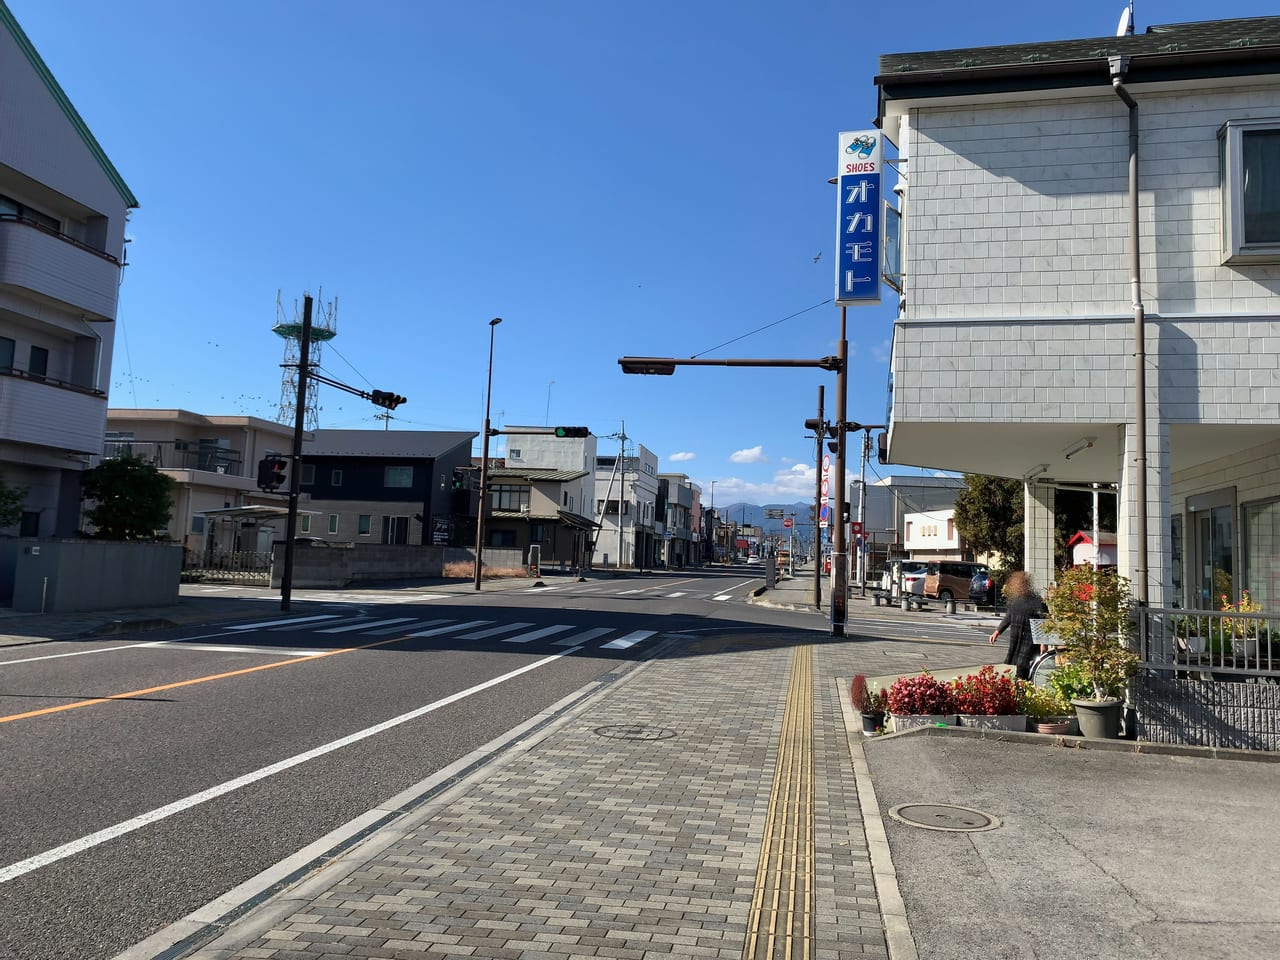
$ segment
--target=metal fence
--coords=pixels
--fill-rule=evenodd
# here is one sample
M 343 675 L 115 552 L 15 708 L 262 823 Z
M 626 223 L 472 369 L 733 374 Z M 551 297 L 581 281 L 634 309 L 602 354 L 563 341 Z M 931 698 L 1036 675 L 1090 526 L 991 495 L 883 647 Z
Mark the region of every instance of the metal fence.
M 272 557 L 271 552 L 254 552 L 200 551 L 186 550 L 184 556 L 182 579 L 187 582 L 206 581 L 218 581 L 269 586 Z
M 1130 698 L 1136 714 L 1138 739 L 1167 743 L 1274 751 L 1280 749 L 1280 613 L 1268 612 L 1247 613 L 1156 608 L 1139 610 L 1137 635 L 1141 669 L 1130 685 Z

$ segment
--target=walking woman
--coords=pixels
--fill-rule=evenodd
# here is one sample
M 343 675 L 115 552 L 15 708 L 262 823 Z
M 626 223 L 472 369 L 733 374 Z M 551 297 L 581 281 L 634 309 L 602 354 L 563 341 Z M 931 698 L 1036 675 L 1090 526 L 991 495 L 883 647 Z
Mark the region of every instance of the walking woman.
M 1009 644 L 1004 663 L 1016 666 L 1016 676 L 1021 679 L 1028 679 L 1031 661 L 1038 651 L 1038 647 L 1034 640 L 1030 620 L 1039 618 L 1045 610 L 1044 600 L 1035 592 L 1030 576 L 1021 570 L 1009 575 L 1004 588 L 1004 593 L 1009 602 L 1006 614 L 995 631 L 989 636 L 989 643 L 994 645 L 1005 630 L 1009 629 Z

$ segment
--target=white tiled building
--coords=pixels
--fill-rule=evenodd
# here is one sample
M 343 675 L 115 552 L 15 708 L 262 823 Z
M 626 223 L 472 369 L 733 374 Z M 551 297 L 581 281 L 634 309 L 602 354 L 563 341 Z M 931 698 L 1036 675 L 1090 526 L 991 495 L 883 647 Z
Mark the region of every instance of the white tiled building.
M 1026 563 L 1038 583 L 1052 581 L 1053 490 L 1064 484 L 1114 484 L 1119 496 L 1121 571 L 1139 577 L 1144 553 L 1137 542 L 1136 315 L 1131 277 L 1130 148 L 1137 146 L 1137 237 L 1145 342 L 1147 577 L 1151 604 L 1217 608 L 1217 594 L 1247 589 L 1269 608 L 1280 605 L 1280 96 L 1280 17 L 1156 27 L 1136 36 L 883 56 L 879 77 L 879 124 L 900 155 L 904 294 L 892 347 L 890 462 L 1026 479 Z M 1136 140 L 1130 136 L 1131 110 L 1122 93 L 1136 105 Z

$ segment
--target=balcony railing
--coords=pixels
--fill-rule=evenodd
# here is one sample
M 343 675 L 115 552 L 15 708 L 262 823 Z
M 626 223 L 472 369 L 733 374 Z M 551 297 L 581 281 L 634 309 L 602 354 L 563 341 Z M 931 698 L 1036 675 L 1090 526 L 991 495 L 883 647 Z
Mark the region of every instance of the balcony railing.
M 160 469 L 175 469 L 196 470 L 243 477 L 243 462 L 240 451 L 182 440 L 166 441 L 134 441 L 108 441 L 104 444 L 103 457 L 107 459 L 126 456 L 139 458 Z
M 1223 677 L 1280 678 L 1280 612 L 1241 613 L 1229 611 L 1208 611 L 1162 608 L 1149 608 L 1140 612 L 1139 631 L 1143 666 L 1165 672 L 1197 674 L 1207 673 Z

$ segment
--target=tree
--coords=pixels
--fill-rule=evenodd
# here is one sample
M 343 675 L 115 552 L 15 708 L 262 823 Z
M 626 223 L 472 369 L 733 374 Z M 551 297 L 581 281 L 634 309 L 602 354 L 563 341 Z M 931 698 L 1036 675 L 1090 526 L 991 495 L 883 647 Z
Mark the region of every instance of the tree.
M 14 526 L 20 522 L 29 488 L 24 487 L 10 487 L 4 482 L 3 473 L 0 473 L 0 528 Z
M 94 536 L 101 539 L 126 540 L 156 539 L 156 531 L 167 526 L 171 505 L 170 490 L 173 482 L 152 465 L 136 457 L 125 456 L 105 460 L 82 475 L 82 498 L 96 502 L 84 515 L 95 527 Z
M 955 503 L 955 521 L 958 534 L 975 552 L 997 554 L 1003 565 L 1007 570 L 1022 570 L 1024 565 L 1023 548 L 1023 484 L 1021 480 L 964 474 L 965 487 L 958 493 Z

